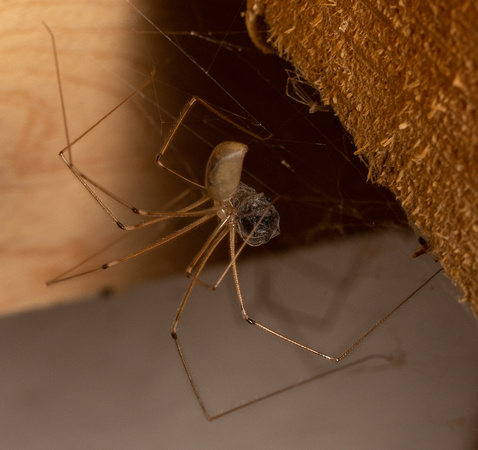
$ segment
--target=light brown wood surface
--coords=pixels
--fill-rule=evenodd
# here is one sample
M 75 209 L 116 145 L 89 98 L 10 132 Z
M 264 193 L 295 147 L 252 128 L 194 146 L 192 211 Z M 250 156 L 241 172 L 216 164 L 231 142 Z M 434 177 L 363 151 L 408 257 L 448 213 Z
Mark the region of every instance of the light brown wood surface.
M 2 221 L 0 228 L 0 256 L 2 263 L 0 274 L 0 315 L 44 306 L 93 293 L 104 287 L 125 283 L 124 277 L 115 276 L 113 281 L 105 272 L 101 277 L 87 277 L 47 287 L 45 282 L 75 264 L 112 238 L 115 226 L 96 205 L 58 157 L 58 153 L 65 145 L 65 141 L 51 40 L 41 21 L 46 22 L 53 31 L 57 41 L 70 133 L 73 140 L 145 80 L 145 73 L 137 70 L 138 60 L 135 53 L 135 35 L 132 31 L 137 14 L 125 1 L 42 2 L 31 1 L 3 2 L 0 11 L 2 68 L 0 72 L 0 133 L 1 137 L 0 206 Z M 132 136 L 141 131 L 134 106 L 126 105 L 121 112 L 122 126 L 106 121 L 98 132 L 90 133 L 85 145 L 94 150 L 95 165 L 102 174 L 102 182 L 113 188 L 107 181 L 121 179 L 121 171 L 127 171 L 134 162 L 129 158 Z M 115 159 L 108 158 L 103 152 L 106 142 L 118 152 Z

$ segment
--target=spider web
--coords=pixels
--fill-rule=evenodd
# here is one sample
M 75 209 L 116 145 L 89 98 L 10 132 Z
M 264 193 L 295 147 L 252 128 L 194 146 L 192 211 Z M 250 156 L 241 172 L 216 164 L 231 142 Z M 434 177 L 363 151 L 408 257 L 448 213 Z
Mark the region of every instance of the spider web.
M 136 20 L 131 31 L 138 58 L 119 75 L 107 69 L 101 76 L 104 81 L 113 78 L 128 93 L 142 84 L 155 72 L 153 81 L 106 121 L 75 144 L 74 161 L 90 177 L 133 205 L 152 210 L 183 206 L 198 196 L 198 192 L 185 193 L 185 184 L 163 172 L 158 173 L 154 159 L 188 100 L 195 95 L 212 104 L 217 111 L 266 140 L 256 139 L 234 128 L 203 107 L 195 107 L 180 126 L 164 159 L 167 165 L 200 184 L 204 183 L 204 169 L 211 149 L 220 142 L 227 140 L 244 141 L 250 148 L 244 163 L 243 182 L 272 198 L 278 198 L 276 205 L 281 215 L 281 235 L 254 253 L 278 249 L 387 228 L 403 229 L 408 223 L 399 205 L 388 191 L 366 181 L 367 167 L 353 154 L 356 148 L 331 110 L 309 114 L 309 107 L 292 99 L 290 88 L 291 66 L 278 57 L 262 55 L 251 43 L 246 31 L 242 14 L 245 7 L 244 2 L 186 2 L 178 8 L 175 2 L 162 1 L 154 9 L 146 2 L 131 3 Z M 83 268 L 88 269 L 133 252 L 152 242 L 155 238 L 182 225 L 183 221 L 171 221 L 171 224 L 144 228 L 132 234 L 108 252 L 102 251 Z M 190 242 L 202 242 L 210 231 L 206 228 L 190 240 L 186 236 L 175 242 L 175 259 L 161 264 L 160 274 L 186 267 L 192 255 Z M 120 116 L 127 107 L 133 107 L 142 124 L 134 131 L 121 133 L 122 143 L 110 144 L 119 140 L 117 131 L 106 137 L 100 151 L 105 156 L 95 165 L 97 146 L 89 140 L 107 125 L 113 130 L 126 130 L 127 120 Z M 158 274 L 158 256 L 145 255 L 139 263 L 145 279 Z M 125 224 L 137 223 L 139 219 L 127 210 L 120 213 Z M 103 201 L 116 211 L 119 205 L 102 196 Z M 116 173 L 118 182 L 111 184 L 110 173 Z M 97 60 L 90 63 L 98 69 L 102 62 Z
M 160 123 L 157 139 L 163 139 L 189 97 L 196 95 L 210 103 L 222 114 L 266 139 L 256 139 L 231 127 L 203 108 L 187 116 L 174 139 L 167 163 L 200 182 L 206 159 L 213 147 L 223 140 L 240 140 L 250 146 L 244 165 L 243 181 L 272 198 L 279 196 L 276 205 L 281 215 L 281 235 L 266 246 L 246 252 L 246 263 L 240 269 L 241 285 L 250 308 L 265 322 L 281 332 L 307 343 L 319 342 L 332 353 L 341 351 L 378 319 L 422 284 L 436 269 L 429 260 L 418 262 L 420 276 L 414 277 L 408 262 L 414 249 L 406 238 L 407 220 L 400 207 L 388 191 L 366 181 L 368 168 L 355 156 L 352 141 L 332 112 L 324 109 L 310 115 L 308 106 L 294 100 L 287 90 L 292 68 L 278 57 L 262 55 L 250 42 L 241 12 L 246 8 L 243 2 L 198 2 L 191 9 L 170 7 L 165 1 L 160 8 L 149 10 L 140 1 L 132 4 L 139 10 L 137 31 L 148 61 L 145 72 L 154 64 L 156 71 L 153 91 L 143 104 L 145 115 L 153 123 Z M 180 324 L 187 358 L 205 401 L 215 413 L 288 386 L 301 379 L 333 370 L 316 356 L 302 353 L 269 336 L 262 336 L 258 330 L 245 329 L 238 313 L 236 294 L 231 280 L 226 280 L 216 294 L 197 287 Z M 319 253 L 297 256 L 294 263 L 282 261 L 282 251 L 313 242 L 322 242 Z M 378 368 L 383 369 L 383 354 L 399 345 L 389 336 L 381 344 L 354 358 L 373 357 Z M 221 272 L 223 264 L 203 275 L 212 283 Z M 367 287 L 371 277 L 377 281 L 371 290 Z M 348 243 L 343 248 L 335 244 L 342 240 Z M 293 269 L 284 270 L 289 263 Z M 312 282 L 317 277 L 323 281 Z
M 280 195 L 281 215 L 283 219 L 282 243 L 308 242 L 391 224 L 406 225 L 406 219 L 400 207 L 388 191 L 366 182 L 367 168 L 353 153 L 355 149 L 351 140 L 331 111 L 308 114 L 308 108 L 287 96 L 286 89 L 290 66 L 278 57 L 262 55 L 251 43 L 244 27 L 244 19 L 241 14 L 245 7 L 242 2 L 209 2 L 191 9 L 168 9 L 164 1 L 163 7 L 153 11 L 142 11 L 144 19 L 138 26 L 138 33 L 142 35 L 146 54 L 157 70 L 156 84 L 157 106 L 164 111 L 179 111 L 191 95 L 197 95 L 219 108 L 229 111 L 234 119 L 256 125 L 254 129 L 273 136 L 266 142 L 249 142 L 251 149 L 245 161 L 244 173 L 266 186 L 269 195 Z M 215 117 L 210 120 L 203 114 L 202 121 L 206 126 L 196 132 L 210 147 L 231 136 Z M 183 125 L 189 125 L 202 119 L 195 116 Z M 192 159 L 190 154 L 183 158 L 176 155 L 175 160 Z
M 199 106 L 188 114 L 174 138 L 165 159 L 167 165 L 199 183 L 203 183 L 205 162 L 213 147 L 224 140 L 240 140 L 250 145 L 245 161 L 243 182 L 277 200 L 276 206 L 281 216 L 281 234 L 266 245 L 245 251 L 239 269 L 242 291 L 253 317 L 300 341 L 333 353 L 342 351 L 386 313 L 427 281 L 437 268 L 430 257 L 410 258 L 416 246 L 408 231 L 407 219 L 389 192 L 366 181 L 368 168 L 354 155 L 353 143 L 332 112 L 320 110 L 310 115 L 308 106 L 294 100 L 286 93 L 291 67 L 276 56 L 263 56 L 250 42 L 241 13 L 246 8 L 242 1 L 180 2 L 173 0 L 157 3 L 154 8 L 145 2 L 132 2 L 132 7 L 138 11 L 133 32 L 140 56 L 130 74 L 122 74 L 120 79 L 134 89 L 147 79 L 155 67 L 154 81 L 133 98 L 133 105 L 142 119 L 141 138 L 129 143 L 127 151 L 138 157 L 130 163 L 129 179 L 109 188 L 116 194 L 145 209 L 178 208 L 198 198 L 198 192 L 185 190 L 185 184 L 157 169 L 154 158 L 187 101 L 195 94 L 212 105 L 216 110 L 250 131 L 245 133 L 221 120 L 217 115 Z M 180 326 L 182 344 L 201 393 L 213 413 L 291 385 L 299 380 L 335 370 L 313 355 L 307 354 L 244 324 L 240 317 L 234 285 L 228 277 L 215 294 L 197 285 L 194 290 Z M 185 268 L 207 237 L 211 229 L 203 229 L 174 242 L 174 255 L 164 258 L 160 251 L 136 259 L 130 264 L 141 264 L 146 276 L 167 272 L 167 265 Z M 352 363 L 364 357 L 372 357 L 372 370 L 390 369 L 391 365 L 385 357 L 401 349 L 400 318 L 397 313 L 396 325 L 386 323 L 387 334 L 351 359 Z M 126 244 L 113 251 L 114 256 L 100 251 L 101 263 L 126 254 L 182 226 L 179 220 L 142 230 L 127 238 Z M 216 280 L 224 268 L 228 252 L 225 245 L 214 253 L 222 262 L 203 275 L 208 283 Z M 183 278 L 176 297 L 170 298 L 161 292 L 159 301 L 179 303 L 187 282 Z M 89 167 L 85 172 L 100 183 L 105 167 Z M 87 135 L 74 155 L 81 164 L 81 153 L 89 147 Z M 266 139 L 253 138 L 252 133 Z M 113 166 L 117 157 L 111 156 Z

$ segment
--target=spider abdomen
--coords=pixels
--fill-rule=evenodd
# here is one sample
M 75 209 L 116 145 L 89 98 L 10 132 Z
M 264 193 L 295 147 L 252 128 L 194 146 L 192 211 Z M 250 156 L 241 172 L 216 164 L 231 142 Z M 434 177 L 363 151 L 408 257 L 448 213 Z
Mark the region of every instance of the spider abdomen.
M 246 144 L 233 141 L 224 141 L 217 145 L 213 150 L 209 158 L 206 169 L 205 180 L 206 188 L 209 194 L 215 201 L 220 202 L 228 200 L 234 193 L 237 189 L 240 182 L 243 160 L 248 148 Z

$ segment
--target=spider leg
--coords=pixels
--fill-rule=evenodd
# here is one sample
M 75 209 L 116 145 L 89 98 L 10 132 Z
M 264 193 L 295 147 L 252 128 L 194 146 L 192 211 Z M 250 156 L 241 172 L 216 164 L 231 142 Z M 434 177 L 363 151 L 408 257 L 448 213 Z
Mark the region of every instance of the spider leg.
M 67 150 L 68 157 L 68 161 L 72 166 L 72 156 L 71 147 L 102 122 L 125 103 L 152 82 L 155 74 L 155 70 L 154 67 L 149 79 L 139 88 L 130 94 L 104 116 L 91 126 L 75 140 L 71 142 L 69 136 L 66 114 L 66 111 L 63 93 L 59 63 L 58 59 L 55 35 L 48 25 L 44 22 L 42 22 L 51 38 L 55 64 L 56 73 L 63 119 L 67 145 L 60 153 L 61 157 Z
M 100 270 L 105 270 L 111 267 L 156 248 L 180 236 L 197 227 L 216 216 L 216 212 L 214 211 L 207 214 L 203 214 L 203 217 L 202 217 L 178 230 L 177 230 L 162 238 L 156 242 L 137 251 L 113 261 L 106 263 L 96 267 L 73 275 L 68 275 L 74 270 L 89 260 L 99 252 L 83 261 L 60 275 L 47 282 L 48 285 L 74 278 Z M 164 220 L 164 218 L 160 218 L 144 223 L 147 225 Z
M 388 313 L 379 320 L 369 329 L 356 340 L 342 353 L 336 356 L 325 353 L 310 347 L 292 339 L 278 332 L 255 320 L 248 315 L 243 297 L 241 291 L 236 262 L 235 247 L 235 232 L 231 229 L 230 236 L 230 250 L 232 266 L 232 271 L 238 299 L 243 319 L 250 325 L 254 325 L 267 332 L 287 342 L 321 357 L 334 362 L 338 362 L 345 358 L 350 353 L 384 322 L 413 297 L 422 287 L 433 279 L 442 269 L 435 272 L 426 282 L 416 289 L 407 297 L 396 306 Z M 235 224 L 230 225 L 235 229 Z
M 216 417 L 209 414 L 195 384 L 191 373 L 186 362 L 178 337 L 175 331 L 171 333 L 173 338 L 180 358 L 184 369 L 186 373 L 191 386 L 198 402 L 206 419 L 209 421 L 214 420 Z M 184 305 L 187 300 L 189 296 L 195 281 L 193 280 L 192 282 L 180 307 L 184 308 Z
M 170 213 L 163 211 L 147 211 L 143 209 L 135 207 L 117 196 L 87 176 L 74 165 L 72 155 L 72 146 L 79 141 L 129 100 L 141 91 L 149 84 L 153 81 L 155 73 L 154 68 L 150 77 L 142 86 L 135 90 L 73 141 L 70 141 L 67 122 L 66 111 L 63 93 L 59 63 L 57 53 L 56 40 L 54 34 L 47 24 L 42 22 L 51 37 L 57 78 L 59 92 L 67 146 L 60 151 L 59 155 L 63 161 L 84 187 L 105 212 L 116 224 L 121 229 L 129 231 L 138 228 L 163 220 L 167 217 L 173 217 L 196 216 L 209 213 L 213 209 L 208 209 L 201 211 L 188 212 L 210 199 L 206 196 L 186 208 L 181 210 L 177 213 Z M 161 219 L 148 222 L 144 222 L 130 226 L 126 226 L 121 222 L 116 214 L 108 207 L 91 186 L 93 186 L 115 201 L 126 207 L 136 214 L 143 215 L 161 216 Z M 195 186 L 201 188 L 201 186 L 191 182 Z M 205 192 L 205 187 L 201 189 Z
M 174 340 L 178 353 L 187 376 L 194 393 L 206 419 L 210 421 L 243 407 L 244 405 L 239 406 L 215 415 L 210 415 L 207 410 L 187 364 L 178 336 L 178 330 L 180 319 L 193 288 L 197 283 L 214 290 L 219 284 L 231 266 L 235 269 L 235 261 L 238 256 L 239 252 L 231 252 L 231 262 L 215 285 L 211 286 L 201 281 L 199 277 L 211 255 L 218 245 L 227 234 L 231 235 L 235 234 L 234 216 L 227 216 L 216 228 L 211 234 L 188 268 L 187 273 L 188 277 L 191 278 L 191 282 L 178 309 L 177 313 L 171 328 L 171 334 Z M 254 233 L 268 210 L 266 210 L 248 237 Z M 235 244 L 234 235 L 230 239 L 231 245 Z M 247 238 L 241 247 L 241 251 L 247 243 Z M 235 287 L 238 288 L 237 282 Z
M 205 190 L 205 186 L 204 186 L 193 181 L 166 166 L 161 160 L 161 159 L 168 149 L 171 142 L 175 135 L 188 113 L 196 102 L 196 97 L 192 97 L 185 106 L 182 111 L 178 119 L 175 123 L 173 127 L 170 131 L 167 139 L 159 154 L 156 157 L 155 161 L 159 166 L 180 179 L 200 189 Z
M 214 285 L 207 285 L 207 287 L 212 290 L 218 289 L 217 288 L 224 278 L 229 270 L 231 269 L 233 262 L 235 262 L 246 246 L 248 242 L 251 237 L 256 231 L 269 211 L 271 206 L 278 200 L 280 196 L 276 196 L 272 201 L 268 207 L 265 210 L 247 237 L 243 241 L 237 250 L 235 250 L 233 259 L 232 257 L 228 264 Z M 231 229 L 231 232 L 234 232 L 234 229 Z
M 180 319 L 194 286 L 198 282 L 203 284 L 198 278 L 212 253 L 219 243 L 231 229 L 224 229 L 224 225 L 229 222 L 227 217 L 218 226 L 194 259 L 190 267 L 194 270 L 194 276 L 180 304 L 171 328 L 171 336 L 173 337 L 178 353 L 187 376 L 194 393 L 206 419 L 210 421 L 218 417 L 209 415 L 197 388 L 185 359 L 179 340 L 178 334 L 178 330 Z
M 191 211 L 210 200 L 210 196 L 205 195 L 196 201 L 187 206 L 176 211 L 149 211 L 138 208 L 128 203 L 84 174 L 75 166 L 69 165 L 65 158 L 62 158 L 70 169 L 100 205 L 114 221 L 121 230 L 129 231 L 173 217 L 180 217 L 197 216 L 218 210 L 219 206 L 214 206 L 209 208 Z M 112 211 L 103 202 L 89 185 L 89 183 L 115 201 L 129 209 L 136 214 L 144 216 L 161 216 L 160 218 L 149 221 L 142 222 L 132 225 L 124 225 Z
M 186 271 L 187 277 L 195 281 L 205 287 L 214 290 L 218 287 L 218 283 L 211 285 L 199 279 L 199 267 L 202 271 L 202 261 L 206 262 L 219 244 L 224 238 L 230 230 L 229 228 L 224 228 L 229 222 L 230 218 L 228 217 L 223 220 L 211 234 L 206 241 L 203 246 L 193 259 Z
M 120 198 L 85 175 L 65 158 L 67 157 L 61 151 L 60 155 L 63 161 L 94 199 L 119 228 L 126 231 L 130 231 L 150 224 L 155 223 L 170 217 L 177 217 L 198 216 L 219 210 L 216 206 L 202 210 L 190 211 L 211 199 L 209 196 L 205 196 L 185 208 L 175 211 L 148 211 L 133 206 Z M 91 184 L 111 198 L 129 209 L 136 214 L 146 216 L 161 216 L 160 218 L 149 221 L 143 222 L 133 225 L 126 225 L 121 222 L 118 217 L 104 202 L 90 185 Z
M 136 214 L 149 216 L 154 215 L 160 215 L 165 213 L 172 205 L 177 203 L 189 193 L 191 192 L 191 189 L 187 189 L 169 202 L 164 211 L 148 211 L 134 206 L 102 186 L 94 180 L 84 174 L 75 166 L 76 171 L 85 181 L 93 186 L 115 201 Z M 204 195 L 199 199 L 185 208 L 178 210 L 178 212 L 186 211 L 194 209 L 209 200 L 210 200 L 210 196 Z
M 190 284 L 180 304 L 175 318 L 171 328 L 171 334 L 173 338 L 182 364 L 194 393 L 202 411 L 207 420 L 211 421 L 251 404 L 284 391 L 283 389 L 268 394 L 258 399 L 237 406 L 228 410 L 212 415 L 208 411 L 193 377 L 186 360 L 179 338 L 178 333 L 179 323 L 187 302 L 196 283 L 208 259 L 216 245 L 218 240 L 223 239 L 222 234 L 229 234 L 231 264 L 235 286 L 241 310 L 242 316 L 249 324 L 257 326 L 263 330 L 283 340 L 303 349 L 329 360 L 336 362 L 341 361 L 365 339 L 370 334 L 380 325 L 414 296 L 417 291 L 421 289 L 423 285 L 415 290 L 410 295 L 379 321 L 357 340 L 344 352 L 338 356 L 328 355 L 287 337 L 256 321 L 248 315 L 242 295 L 239 280 L 236 262 L 237 256 L 235 249 L 235 226 L 234 222 L 230 221 L 228 230 L 222 230 L 222 223 L 218 226 L 212 236 L 208 241 L 207 245 L 202 248 L 195 260 L 194 271 L 195 275 Z M 355 364 L 374 357 L 380 357 L 383 355 L 371 355 L 354 362 L 351 364 Z M 429 278 L 425 284 L 432 280 L 441 270 L 441 268 Z M 286 390 L 293 388 L 295 384 L 285 389 Z
M 187 115 L 196 104 L 200 104 L 221 119 L 255 139 L 263 141 L 268 139 L 272 136 L 270 135 L 263 137 L 247 129 L 227 116 L 199 97 L 193 96 L 186 104 L 179 117 L 170 131 L 167 139 L 159 154 L 156 157 L 156 163 L 165 170 L 186 182 L 200 189 L 206 189 L 203 185 L 197 183 L 191 180 L 179 173 L 166 166 L 162 161 L 163 156 L 167 151 L 176 133 Z
M 194 272 L 194 276 L 190 276 L 191 282 L 187 291 L 179 307 L 171 329 L 171 333 L 176 340 L 176 334 L 180 318 L 186 303 L 192 290 L 192 289 L 196 282 L 203 283 L 198 280 L 198 278 L 214 250 L 224 237 L 231 232 L 231 222 L 229 221 L 229 217 L 226 217 L 216 228 L 212 233 L 196 256 L 194 258 L 188 269 L 190 275 Z M 227 229 L 223 229 L 226 224 L 230 225 Z

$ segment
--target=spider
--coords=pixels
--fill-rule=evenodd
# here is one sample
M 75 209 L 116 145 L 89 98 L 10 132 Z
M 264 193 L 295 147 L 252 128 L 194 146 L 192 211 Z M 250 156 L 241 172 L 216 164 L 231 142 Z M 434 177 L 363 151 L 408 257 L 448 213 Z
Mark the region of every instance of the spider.
M 83 272 L 70 275 L 75 268 L 69 270 L 47 282 L 48 285 L 96 271 L 108 269 L 120 263 L 156 248 L 181 236 L 208 221 L 217 218 L 219 222 L 191 262 L 185 273 L 191 281 L 181 301 L 171 327 L 171 335 L 174 340 L 181 361 L 197 400 L 206 418 L 212 420 L 225 414 L 210 415 L 199 393 L 183 353 L 179 338 L 178 331 L 181 317 L 193 289 L 197 283 L 215 290 L 230 269 L 232 274 L 241 314 L 245 321 L 280 339 L 330 361 L 339 362 L 351 352 L 371 333 L 410 299 L 414 295 L 415 291 L 369 329 L 341 354 L 335 356 L 324 353 L 290 338 L 249 317 L 241 290 L 236 261 L 238 257 L 246 245 L 257 246 L 267 243 L 280 233 L 279 214 L 271 200 L 263 193 L 259 193 L 241 181 L 242 167 L 248 148 L 246 144 L 235 141 L 224 141 L 215 146 L 210 155 L 206 167 L 203 186 L 165 165 L 163 160 L 177 131 L 193 107 L 199 104 L 221 119 L 257 140 L 267 139 L 256 134 L 234 121 L 205 101 L 196 96 L 191 98 L 175 123 L 164 145 L 156 157 L 156 164 L 194 188 L 202 192 L 202 197 L 187 206 L 174 211 L 148 211 L 132 205 L 106 189 L 83 173 L 72 161 L 71 148 L 74 144 L 153 80 L 154 72 L 146 83 L 132 93 L 75 140 L 70 141 L 68 133 L 55 38 L 50 28 L 44 24 L 51 37 L 67 144 L 59 153 L 61 159 L 98 204 L 120 229 L 128 232 L 173 218 L 184 217 L 196 219 L 189 224 L 161 238 L 153 244 L 133 253 Z M 229 263 L 215 284 L 209 285 L 200 279 L 201 272 L 218 245 L 227 237 L 229 245 Z M 135 214 L 148 219 L 133 225 L 124 225 L 116 215 L 101 199 L 95 189 L 99 190 L 115 201 L 130 209 Z M 236 235 L 241 238 L 242 244 L 237 246 Z
M 288 77 L 286 87 L 286 95 L 290 98 L 308 107 L 309 114 L 313 114 L 319 111 L 326 112 L 330 112 L 330 108 L 327 106 L 322 104 L 321 100 L 317 92 L 309 93 L 312 88 L 311 84 L 309 83 L 294 71 L 287 69 L 286 72 Z M 319 97 L 316 101 L 311 97 Z

